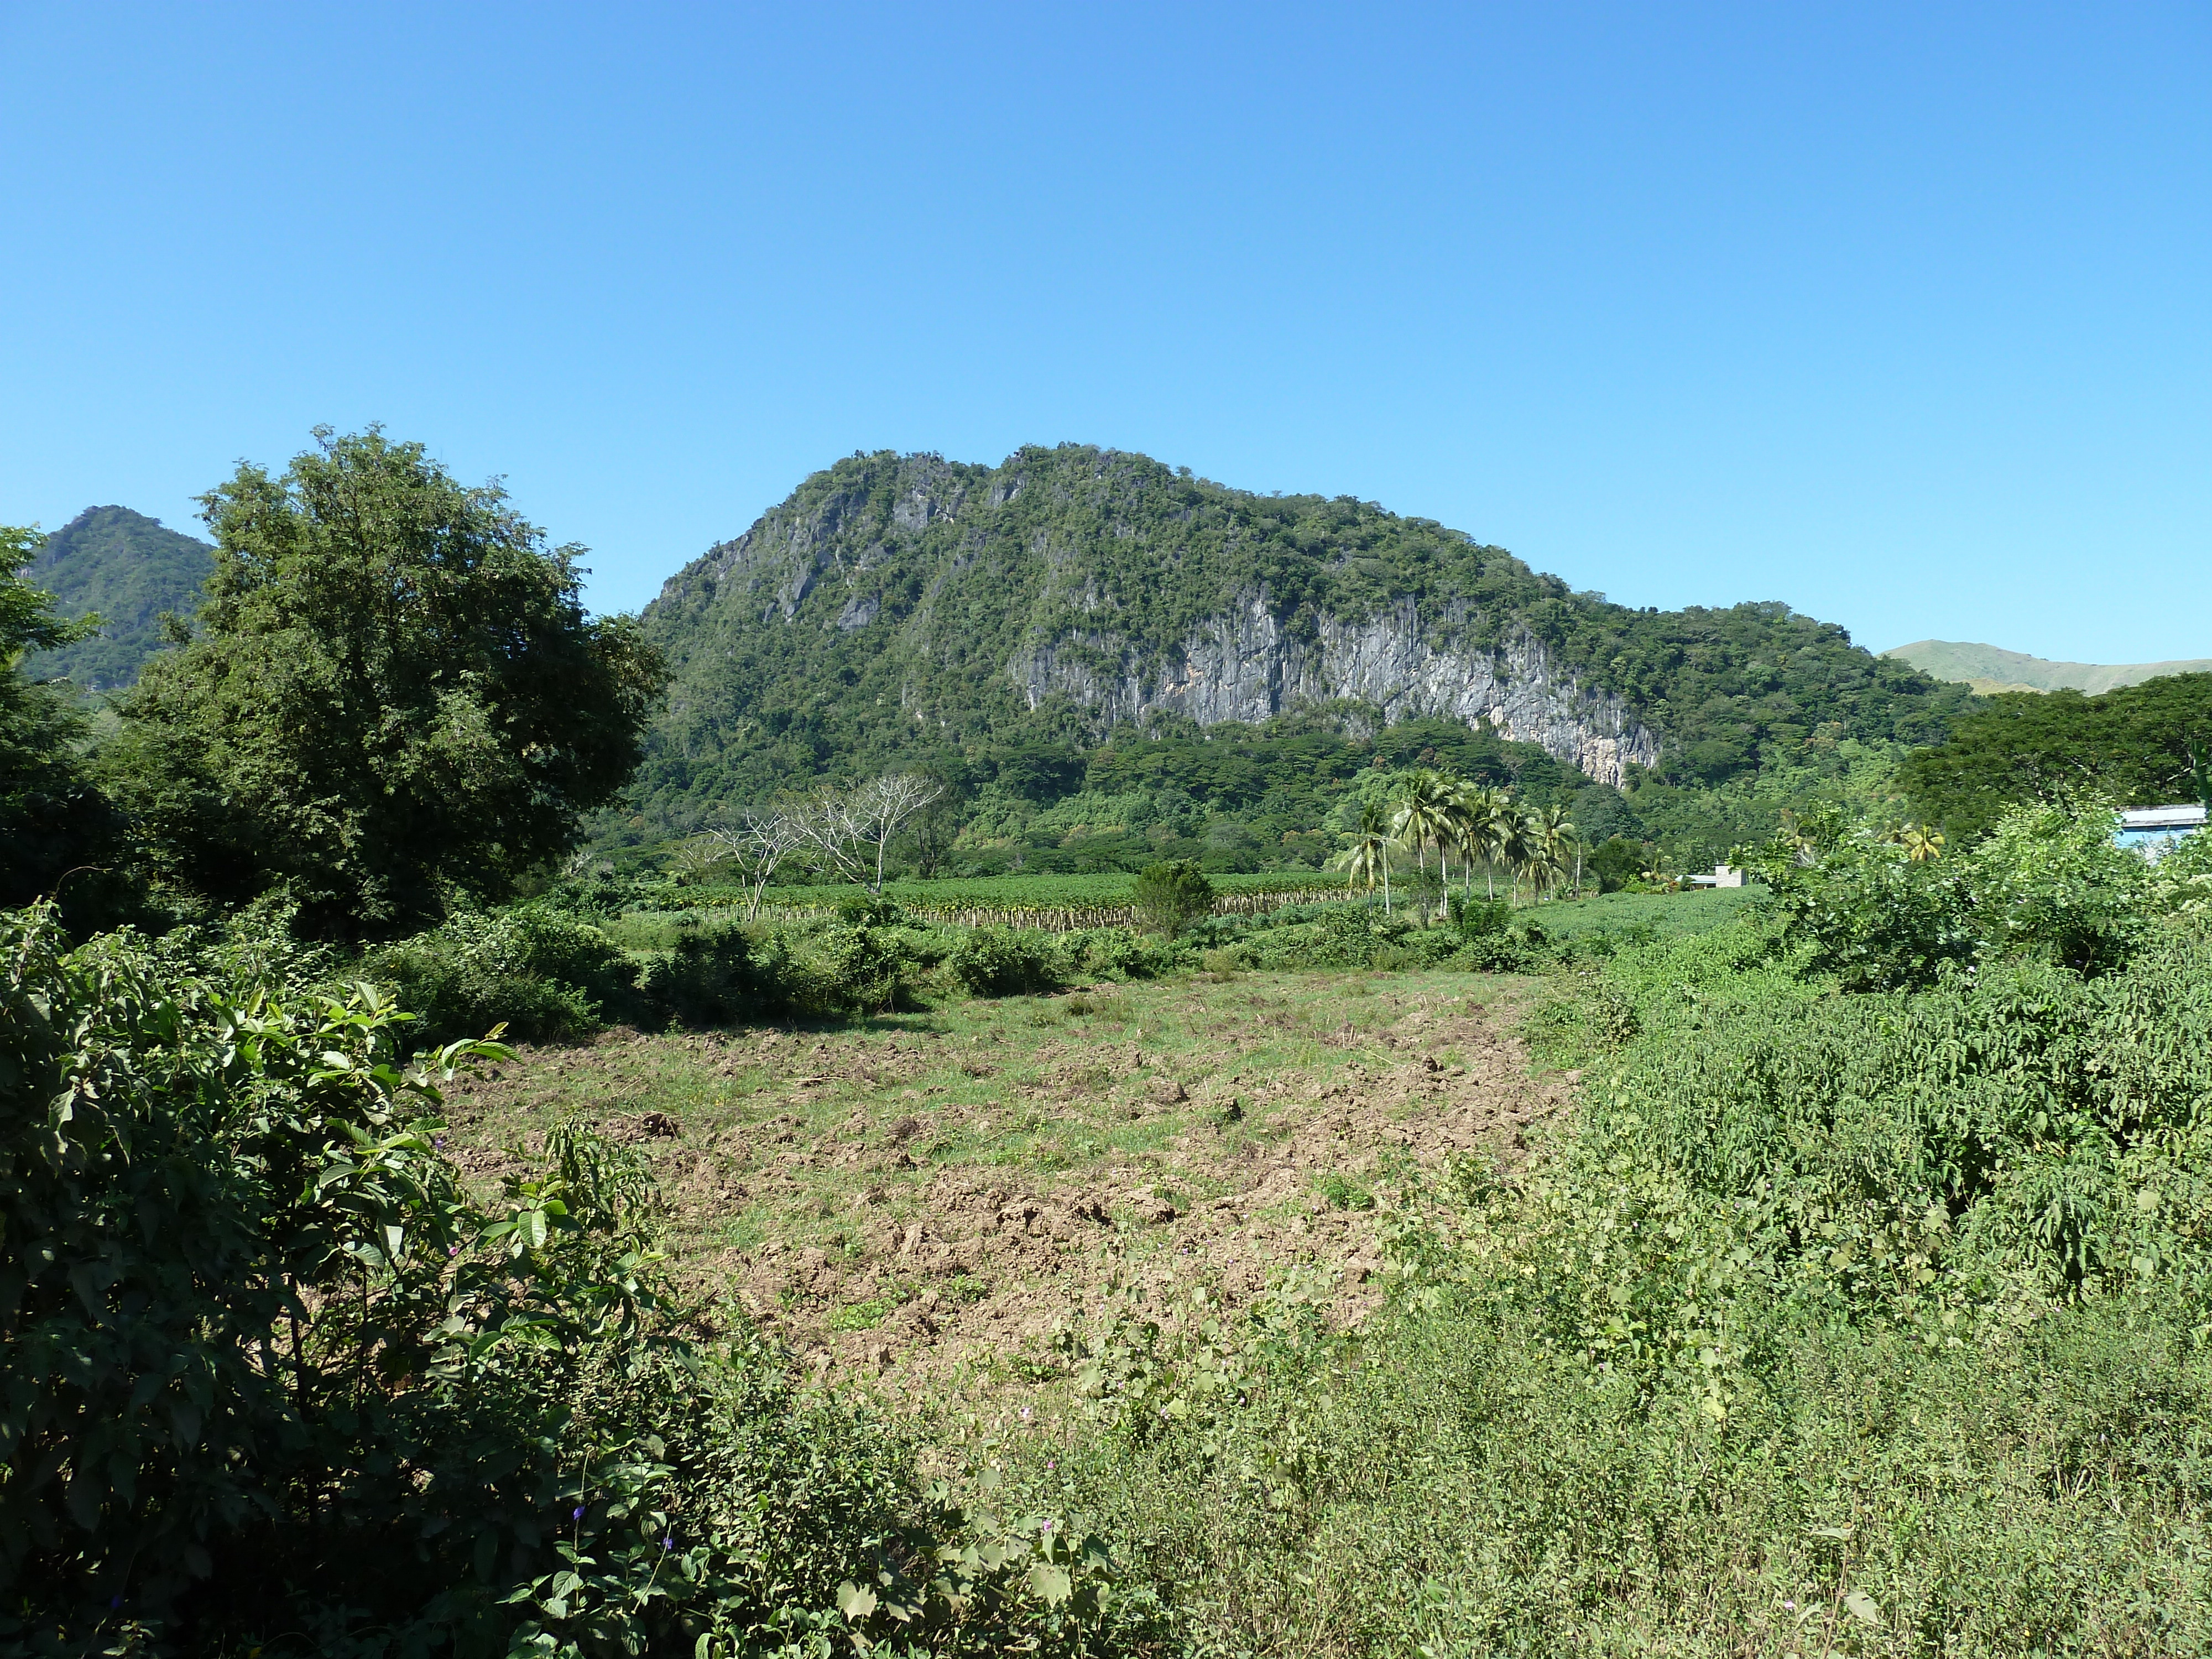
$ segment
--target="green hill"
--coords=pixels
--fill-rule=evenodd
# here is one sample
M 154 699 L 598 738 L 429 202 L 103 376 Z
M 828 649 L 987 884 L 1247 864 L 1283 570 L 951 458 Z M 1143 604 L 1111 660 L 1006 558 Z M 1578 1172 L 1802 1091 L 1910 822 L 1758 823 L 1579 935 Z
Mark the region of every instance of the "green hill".
M 162 526 L 158 520 L 118 506 L 91 507 L 52 535 L 27 573 L 30 580 L 57 595 L 58 611 L 71 618 L 97 612 L 104 621 L 100 634 L 75 646 L 39 654 L 26 665 L 35 678 L 67 678 L 88 690 L 109 690 L 132 684 L 144 661 L 162 646 L 159 620 L 164 611 L 189 615 L 198 608 L 202 586 L 213 568 L 213 550 L 205 543 Z
M 1938 680 L 1966 684 L 1973 690 L 1985 695 L 2008 691 L 2074 690 L 2094 695 L 2166 676 L 2212 672 L 2212 659 L 2193 659 L 2131 665 L 2095 665 L 2049 660 L 1983 644 L 1928 640 L 1895 647 L 1883 656 L 1905 661 Z
M 1066 445 L 1024 448 L 994 467 L 886 452 L 851 457 L 813 476 L 736 540 L 717 545 L 670 580 L 643 619 L 677 675 L 635 792 L 639 827 L 684 828 L 714 803 L 757 799 L 819 777 L 925 763 L 954 770 L 1045 799 L 1084 787 L 1086 756 L 1130 752 L 1112 733 L 1183 738 L 1324 728 L 1359 737 L 1423 720 L 1544 755 L 1607 786 L 1662 776 L 1689 786 L 1721 783 L 1802 762 L 1844 739 L 1888 744 L 1935 741 L 1972 695 L 1852 645 L 1845 631 L 1771 602 L 1663 612 L 1614 605 L 1457 531 L 1347 497 L 1263 495 L 1232 489 L 1139 455 Z

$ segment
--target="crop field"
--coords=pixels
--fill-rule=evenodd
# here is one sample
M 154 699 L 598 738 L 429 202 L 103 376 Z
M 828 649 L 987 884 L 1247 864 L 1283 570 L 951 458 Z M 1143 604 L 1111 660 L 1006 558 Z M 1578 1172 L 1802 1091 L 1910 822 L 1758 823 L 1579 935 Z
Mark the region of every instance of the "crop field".
M 1378 1297 L 1379 1225 L 1404 1185 L 1455 1154 L 1517 1158 L 1525 1134 L 1563 1108 L 1571 1077 L 1534 1078 L 1511 1027 L 1522 998 L 1517 981 L 1441 973 L 1238 975 L 978 1002 L 842 1026 L 658 1036 L 614 1031 L 592 1048 L 525 1050 L 497 1075 L 460 1086 L 450 1101 L 462 1166 L 486 1186 L 523 1163 L 548 1126 L 576 1113 L 649 1153 L 668 1202 L 667 1242 L 681 1278 L 709 1299 L 728 1297 L 782 1338 L 816 1372 L 865 1373 L 897 1392 L 938 1391 L 951 1377 L 1019 1393 L 1055 1326 L 1091 1304 L 1117 1273 L 1185 1308 L 1196 1285 L 1235 1308 L 1287 1270 L 1318 1273 L 1338 1318 L 1356 1321 Z
M 1135 924 L 1136 915 L 1131 899 L 1136 876 L 1122 872 L 1094 874 L 1021 876 L 888 882 L 882 896 L 919 919 L 964 925 L 1036 927 L 1054 932 Z M 1284 904 L 1357 896 L 1341 878 L 1314 871 L 1212 876 L 1217 915 L 1255 915 Z M 769 920 L 791 920 L 830 913 L 861 891 L 849 882 L 768 887 L 763 896 L 761 915 Z M 652 908 L 673 911 L 744 909 L 750 904 L 750 890 L 732 886 L 703 886 L 672 890 Z
M 1549 934 L 1563 939 L 1603 930 L 1628 934 L 1649 927 L 1653 939 L 1662 940 L 1706 933 L 1726 923 L 1766 895 L 1765 888 L 1754 886 L 1734 889 L 1694 889 L 1679 893 L 1614 893 L 1577 899 L 1560 899 L 1523 908 L 1516 918 L 1534 920 Z

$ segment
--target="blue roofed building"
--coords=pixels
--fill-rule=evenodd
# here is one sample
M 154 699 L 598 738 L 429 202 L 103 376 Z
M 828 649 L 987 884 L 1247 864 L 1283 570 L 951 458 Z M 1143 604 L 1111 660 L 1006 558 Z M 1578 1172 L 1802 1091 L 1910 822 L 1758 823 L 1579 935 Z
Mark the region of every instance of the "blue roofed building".
M 2141 853 L 2146 859 L 2154 863 L 2182 837 L 2201 831 L 2207 821 L 2207 810 L 2203 805 L 2180 805 L 2124 809 L 2119 812 L 2114 839 L 2118 846 Z

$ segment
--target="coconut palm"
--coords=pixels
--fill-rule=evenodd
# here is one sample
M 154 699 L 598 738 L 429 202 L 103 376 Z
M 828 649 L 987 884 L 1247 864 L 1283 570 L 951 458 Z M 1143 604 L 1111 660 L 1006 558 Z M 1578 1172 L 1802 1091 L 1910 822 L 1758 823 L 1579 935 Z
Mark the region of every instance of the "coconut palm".
M 1331 860 L 1331 866 L 1348 872 L 1348 886 L 1357 885 L 1364 879 L 1370 899 L 1379 875 L 1386 902 L 1386 915 L 1389 913 L 1389 852 L 1390 842 L 1388 824 L 1382 806 L 1371 802 L 1362 805 L 1358 829 L 1344 834 L 1345 849 Z
M 1530 816 L 1530 832 L 1540 870 L 1546 878 L 1565 874 L 1570 851 L 1577 845 L 1577 831 L 1563 806 L 1554 804 Z
M 1516 816 L 1509 791 L 1490 787 L 1478 792 L 1471 807 L 1470 842 L 1485 866 L 1486 896 L 1495 902 L 1495 874 L 1498 863 L 1505 859 Z
M 1945 841 L 1942 832 L 1916 823 L 1905 826 L 1894 838 L 1905 850 L 1909 860 L 1916 863 L 1935 861 L 1940 858 Z
M 1443 838 L 1449 831 L 1449 785 L 1441 775 L 1428 768 L 1410 773 L 1403 783 L 1391 821 L 1392 834 L 1414 849 L 1423 885 L 1424 923 L 1426 920 L 1425 851 L 1431 842 L 1442 847 Z

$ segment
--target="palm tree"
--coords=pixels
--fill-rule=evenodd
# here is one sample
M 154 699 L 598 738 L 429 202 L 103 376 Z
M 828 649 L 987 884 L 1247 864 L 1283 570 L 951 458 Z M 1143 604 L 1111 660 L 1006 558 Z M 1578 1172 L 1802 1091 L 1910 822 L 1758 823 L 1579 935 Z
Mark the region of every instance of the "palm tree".
M 1496 821 L 1496 845 L 1498 859 L 1505 866 L 1510 882 L 1510 897 L 1517 903 L 1521 877 L 1526 872 L 1532 846 L 1528 819 L 1510 809 L 1499 814 Z
M 1471 897 L 1473 864 L 1475 854 L 1472 832 L 1483 793 L 1479 787 L 1458 778 L 1447 778 L 1443 791 L 1444 836 L 1439 846 L 1449 852 L 1457 852 L 1462 859 L 1468 892 Z M 1447 866 L 1443 884 L 1447 893 L 1449 890 L 1449 878 Z
M 1577 844 L 1578 832 L 1563 806 L 1554 804 L 1531 816 L 1531 835 L 1544 871 L 1547 873 L 1565 874 L 1568 849 Z
M 1380 805 L 1370 802 L 1362 805 L 1358 830 L 1343 834 L 1346 848 L 1331 861 L 1333 866 L 1348 872 L 1348 886 L 1356 885 L 1364 877 L 1370 898 L 1379 873 L 1386 902 L 1386 915 L 1389 913 L 1389 839 L 1386 820 Z
M 1411 772 L 1405 781 L 1391 823 L 1392 833 L 1415 850 L 1423 886 L 1424 925 L 1426 921 L 1425 849 L 1433 842 L 1441 847 L 1443 836 L 1449 833 L 1449 785 L 1439 774 L 1427 768 Z
M 1498 862 L 1507 856 L 1513 823 L 1517 821 L 1509 791 L 1492 788 L 1480 791 L 1472 810 L 1471 842 L 1484 862 L 1487 898 L 1495 902 L 1495 873 Z
M 1909 860 L 1916 863 L 1935 861 L 1940 858 L 1945 838 L 1941 831 L 1916 823 L 1905 826 L 1894 838 L 1905 848 Z

